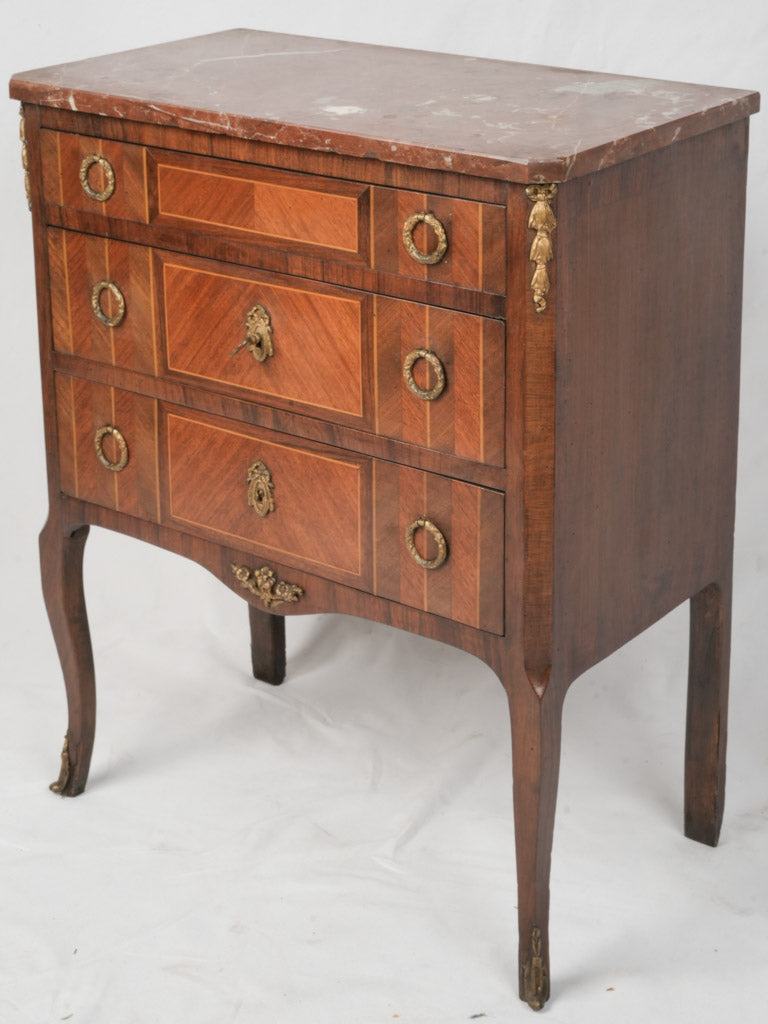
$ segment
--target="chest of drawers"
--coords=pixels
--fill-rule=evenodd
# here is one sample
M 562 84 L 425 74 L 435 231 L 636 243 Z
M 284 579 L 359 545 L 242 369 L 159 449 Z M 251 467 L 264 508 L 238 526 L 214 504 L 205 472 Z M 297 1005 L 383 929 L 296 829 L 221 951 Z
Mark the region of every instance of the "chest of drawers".
M 715 845 L 722 817 L 729 648 L 747 120 L 759 103 L 755 93 L 645 81 L 238 30 L 15 76 L 10 94 L 21 101 L 24 163 L 34 227 L 50 508 L 41 540 L 43 588 L 67 686 L 69 724 L 56 791 L 72 797 L 85 788 L 94 736 L 95 684 L 82 581 L 82 553 L 90 524 L 114 529 L 182 553 L 209 569 L 249 603 L 254 674 L 274 684 L 285 676 L 284 615 L 334 611 L 364 616 L 455 644 L 488 662 L 504 685 L 511 711 L 518 887 L 520 996 L 537 1009 L 549 996 L 548 900 L 563 698 L 574 678 L 683 601 L 692 601 L 684 827 L 690 837 Z

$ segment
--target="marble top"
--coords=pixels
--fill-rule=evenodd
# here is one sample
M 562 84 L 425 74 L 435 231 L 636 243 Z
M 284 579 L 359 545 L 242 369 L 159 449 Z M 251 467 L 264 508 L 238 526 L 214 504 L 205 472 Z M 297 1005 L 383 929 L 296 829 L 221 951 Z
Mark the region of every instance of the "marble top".
M 515 181 L 561 181 L 605 167 L 750 115 L 759 108 L 759 95 L 754 92 L 279 34 L 238 29 L 22 73 L 10 80 L 11 97 L 32 103 L 341 154 Z

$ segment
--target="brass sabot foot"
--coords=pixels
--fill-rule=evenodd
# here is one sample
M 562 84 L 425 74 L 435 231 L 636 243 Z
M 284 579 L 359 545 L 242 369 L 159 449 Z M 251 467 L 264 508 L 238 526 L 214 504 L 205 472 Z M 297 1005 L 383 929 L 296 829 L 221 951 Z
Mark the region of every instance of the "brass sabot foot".
M 71 763 L 69 755 L 69 732 L 65 737 L 64 743 L 61 755 L 61 767 L 59 776 L 57 780 L 49 785 L 50 790 L 56 793 L 62 794 L 68 784 L 71 774 Z
M 534 927 L 532 931 L 529 957 L 525 963 L 523 972 L 521 996 L 533 1010 L 542 1010 L 550 995 L 548 969 L 542 953 L 543 946 L 541 933 L 539 927 Z

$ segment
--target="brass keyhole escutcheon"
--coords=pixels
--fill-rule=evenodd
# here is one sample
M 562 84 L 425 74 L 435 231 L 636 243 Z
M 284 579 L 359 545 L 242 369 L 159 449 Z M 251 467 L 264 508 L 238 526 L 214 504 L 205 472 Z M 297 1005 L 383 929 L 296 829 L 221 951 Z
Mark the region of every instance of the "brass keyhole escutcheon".
M 426 401 L 432 401 L 438 398 L 442 393 L 446 384 L 445 370 L 440 359 L 433 351 L 424 349 L 417 349 L 410 352 L 406 357 L 403 364 L 403 377 L 410 391 L 419 398 Z M 435 378 L 432 387 L 425 389 L 420 387 L 416 382 L 413 376 L 413 366 L 420 359 L 425 360 L 431 369 Z
M 126 303 L 123 294 L 114 282 L 107 280 L 102 280 L 93 285 L 91 293 L 91 308 L 93 313 L 101 322 L 110 327 L 118 327 L 124 318 L 126 311 Z M 113 301 L 114 313 L 108 316 L 102 305 L 102 296 L 105 291 L 109 293 Z
M 273 335 L 270 314 L 263 305 L 257 304 L 249 310 L 246 316 L 246 338 L 230 353 L 230 358 L 244 348 L 249 351 L 257 362 L 262 363 L 268 358 L 274 355 Z
M 87 196 L 95 201 L 106 202 L 114 193 L 116 182 L 114 170 L 108 160 L 100 154 L 89 154 L 83 158 L 79 170 L 79 179 L 82 187 Z M 93 166 L 97 166 L 102 170 L 103 180 L 103 188 L 95 189 L 91 184 L 89 179 L 90 171 Z
M 118 428 L 112 425 L 105 425 L 97 429 L 94 438 L 94 443 L 97 456 L 102 465 L 107 469 L 113 472 L 120 472 L 126 467 L 129 457 L 128 447 L 124 437 Z M 110 460 L 104 451 L 103 446 L 104 438 L 111 435 L 117 446 L 119 454 L 117 461 Z
M 430 212 L 412 214 L 404 223 L 402 233 L 403 244 L 411 257 L 420 264 L 432 265 L 440 262 L 446 254 L 448 247 L 447 233 L 442 223 Z M 425 252 L 418 248 L 413 237 L 413 231 L 419 223 L 425 223 L 432 229 L 437 238 L 436 248 L 431 252 Z
M 432 570 L 439 568 L 446 560 L 448 553 L 447 542 L 442 532 L 434 522 L 424 517 L 419 517 L 406 528 L 405 541 L 407 550 L 416 563 L 425 569 Z M 424 529 L 433 539 L 437 546 L 437 554 L 431 559 L 424 558 L 417 549 L 414 542 L 415 532 L 420 529 Z
M 263 518 L 275 510 L 274 491 L 274 485 L 269 470 L 263 461 L 258 460 L 249 467 L 247 474 L 248 491 L 247 496 L 248 505 L 253 508 L 257 515 Z

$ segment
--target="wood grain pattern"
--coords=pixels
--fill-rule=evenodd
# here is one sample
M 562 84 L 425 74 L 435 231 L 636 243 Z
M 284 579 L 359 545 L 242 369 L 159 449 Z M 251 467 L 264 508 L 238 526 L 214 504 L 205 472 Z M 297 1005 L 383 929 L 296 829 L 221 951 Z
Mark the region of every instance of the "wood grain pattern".
M 504 326 L 502 322 L 377 296 L 375 300 L 375 425 L 377 433 L 500 467 L 504 464 L 504 416 L 498 414 L 504 405 Z M 436 400 L 425 400 L 417 396 L 406 386 L 403 376 L 403 364 L 407 355 L 418 348 L 434 352 L 445 369 L 446 387 Z M 435 377 L 426 360 L 420 358 L 411 369 L 416 385 L 424 389 L 432 387 Z
M 726 565 L 717 583 L 710 584 L 690 599 L 690 617 L 689 668 L 686 725 L 684 831 L 687 837 L 711 846 L 717 845 L 723 820 L 725 795 L 731 626 L 732 581 Z
M 369 408 L 368 390 L 369 315 L 367 317 L 368 296 L 284 277 L 242 270 L 167 253 L 158 253 L 157 281 L 167 371 L 182 374 L 206 386 L 229 386 L 266 400 L 311 407 L 311 412 L 322 417 L 364 419 Z M 246 349 L 234 352 L 246 336 L 246 313 L 258 303 L 270 313 L 275 355 L 259 364 Z
M 447 478 L 378 461 L 374 466 L 375 536 L 375 591 L 378 595 L 498 634 L 503 633 L 504 611 L 503 580 L 504 558 L 503 528 L 504 500 L 501 494 Z M 439 569 L 427 570 L 418 565 L 408 553 L 404 540 L 407 526 L 422 515 L 436 524 L 446 538 L 449 553 L 446 562 Z M 434 542 L 424 530 L 419 530 L 413 540 L 423 558 L 432 559 L 436 553 Z
M 273 614 L 249 604 L 249 622 L 251 637 L 251 659 L 254 678 L 277 686 L 284 681 L 286 670 L 285 618 L 280 614 Z
M 528 257 L 534 232 L 526 229 L 531 205 L 522 187 L 512 192 L 510 220 L 516 227 L 515 238 L 522 268 L 514 277 L 518 295 L 523 285 L 523 307 L 520 313 L 523 324 L 523 437 L 522 444 L 524 476 L 524 614 L 523 637 L 525 669 L 531 684 L 541 697 L 548 684 L 552 667 L 553 621 L 555 449 L 556 427 L 555 412 L 556 358 L 555 354 L 556 314 L 560 308 L 557 301 L 557 255 L 559 239 L 557 228 L 553 236 L 555 257 L 548 265 L 550 288 L 546 310 L 542 314 L 536 311 L 530 284 L 533 267 Z
M 179 127 L 126 120 L 122 118 L 43 106 L 38 108 L 42 127 L 58 131 L 71 132 L 152 147 L 270 167 L 335 178 L 353 178 L 358 181 L 398 188 L 448 195 L 490 203 L 504 204 L 508 188 L 507 183 L 465 173 L 456 173 L 445 166 L 438 170 L 417 167 L 411 164 L 386 163 L 364 155 L 351 159 L 330 151 L 312 151 L 300 147 L 261 140 L 250 140 L 223 134 L 204 133 Z M 353 175 L 348 172 L 351 166 L 357 170 Z
M 488 661 L 506 689 L 512 724 L 521 996 L 536 1009 L 549 997 L 549 881 L 564 697 L 575 677 L 683 600 L 691 599 L 685 790 L 685 834 L 709 844 L 718 841 L 724 798 L 747 115 L 758 107 L 756 94 L 680 86 L 678 114 L 670 118 L 658 83 L 641 83 L 607 101 L 602 76 L 378 50 L 387 68 L 442 68 L 441 107 L 424 98 L 413 116 L 413 77 L 394 77 L 409 100 L 381 105 L 379 67 L 352 84 L 372 101 L 353 108 L 318 101 L 317 81 L 335 84 L 362 56 L 353 44 L 325 54 L 318 42 L 235 32 L 13 78 L 13 94 L 45 105 L 26 111 L 51 507 L 41 547 L 45 597 L 64 672 L 69 705 L 70 762 L 64 792 L 73 795 L 86 784 L 96 703 L 80 564 L 88 523 L 105 526 L 192 557 L 250 602 L 253 671 L 276 682 L 284 673 L 284 619 L 266 616 L 233 577 L 229 563 L 266 564 L 305 592 L 285 613 L 337 611 L 374 618 L 460 646 Z M 530 289 L 527 181 L 559 181 L 548 309 L 536 313 Z M 256 382 L 228 355 L 242 339 L 240 303 L 269 305 L 287 360 L 256 367 Z M 402 383 L 403 354 L 422 346 L 437 350 L 448 372 L 445 394 L 428 405 L 411 396 Z M 446 258 L 428 268 L 410 258 L 401 240 L 406 217 L 429 210 L 445 224 L 449 241 Z M 120 329 L 95 328 L 86 301 L 93 281 L 115 276 L 126 282 L 128 317 Z M 447 539 L 448 561 L 432 571 L 417 564 L 405 548 L 406 527 L 423 515 L 437 523 Z M 239 48 L 254 39 L 313 75 L 252 85 L 252 62 Z M 126 433 L 131 459 L 123 474 L 110 474 L 95 459 L 93 430 L 110 421 Z M 105 204 L 86 197 L 78 179 L 80 160 L 102 152 L 115 166 L 117 190 Z M 257 458 L 269 464 L 277 509 L 261 520 L 247 505 L 247 468 Z M 458 81 L 479 75 L 517 87 L 469 93 Z M 415 546 L 428 559 L 437 550 L 426 530 L 416 531 Z M 422 226 L 414 237 L 425 252 L 435 244 Z M 430 384 L 425 363 L 413 367 L 417 384 Z M 161 322 L 166 363 L 152 331 Z
M 84 211 L 100 219 L 117 218 L 147 222 L 148 216 L 144 149 L 140 147 L 126 145 L 104 139 L 72 134 L 56 133 L 45 130 L 41 134 L 43 185 L 45 199 L 49 203 Z M 89 197 L 80 183 L 79 172 L 82 160 L 92 154 L 100 154 L 108 160 L 114 171 L 115 189 L 110 198 L 102 202 Z M 98 191 L 106 185 L 102 170 L 96 165 L 91 169 L 88 179 L 93 189 Z
M 155 308 L 150 250 L 109 239 L 49 229 L 48 238 L 52 304 L 54 316 L 53 344 L 54 350 L 154 375 L 157 371 Z M 116 327 L 107 326 L 95 316 L 91 308 L 91 293 L 94 285 L 103 280 L 113 281 L 125 299 L 126 311 L 122 322 Z M 101 307 L 107 316 L 115 315 L 116 307 L 108 290 L 101 297 Z
M 401 275 L 483 291 L 503 293 L 505 282 L 505 250 L 504 208 L 439 195 L 374 188 L 372 207 L 372 240 L 374 268 Z M 430 265 L 418 263 L 406 250 L 402 238 L 403 225 L 412 214 L 429 212 L 436 216 L 445 229 L 448 239 L 447 253 L 438 263 Z M 431 253 L 436 247 L 435 233 L 422 222 L 413 231 L 413 241 L 422 252 Z
M 157 403 L 152 399 L 75 377 L 56 375 L 56 396 L 61 486 L 65 493 L 133 515 L 155 521 L 159 520 L 159 487 L 157 461 Z M 129 452 L 128 464 L 121 472 L 114 472 L 104 467 L 97 458 L 94 443 L 96 429 L 108 424 L 116 426 L 124 436 Z M 112 437 L 106 437 L 103 444 L 105 455 L 112 461 L 118 461 L 119 452 Z
M 450 476 L 493 489 L 503 489 L 508 475 L 502 468 L 474 462 L 379 435 L 353 426 L 321 419 L 304 411 L 279 408 L 276 400 L 274 404 L 250 401 L 221 391 L 191 387 L 184 378 L 155 378 L 103 364 L 88 362 L 65 353 L 53 353 L 52 363 L 56 370 L 69 375 L 86 376 L 96 382 L 133 391 L 171 403 L 299 437 Z
M 302 287 L 292 278 L 279 278 L 158 251 L 156 278 L 150 273 L 151 251 L 145 247 L 49 229 L 55 350 L 126 368 L 156 373 L 155 306 L 161 319 L 166 369 L 199 380 L 202 384 L 248 391 L 273 401 L 311 406 L 315 415 L 336 417 L 340 414 L 369 422 L 369 317 L 367 296 L 321 286 Z M 504 465 L 504 421 L 496 412 L 503 402 L 504 330 L 500 322 L 380 297 L 373 322 L 377 389 L 376 433 L 495 465 Z M 403 384 L 402 363 L 409 350 L 424 346 L 434 350 L 447 369 L 448 386 L 437 402 L 423 402 Z M 244 334 L 245 314 L 257 301 L 265 305 L 272 317 L 276 341 L 276 356 L 259 365 L 246 350 L 231 356 Z M 103 279 L 115 280 L 126 299 L 126 317 L 118 327 L 105 326 L 89 308 L 92 284 Z M 412 369 L 417 382 L 428 387 L 425 364 L 421 360 Z M 110 314 L 108 292 L 101 303 Z
M 47 204 L 44 216 L 49 225 L 91 234 L 101 234 L 108 231 L 110 237 L 165 249 L 185 252 L 203 257 L 324 282 L 333 285 L 400 297 L 433 305 L 445 306 L 477 315 L 499 318 L 504 315 L 505 299 L 501 296 L 372 270 L 360 264 L 342 262 L 307 254 L 262 246 L 243 240 L 179 228 L 143 225 L 136 222 L 105 218 L 69 208 Z
M 486 662 L 498 672 L 502 671 L 503 638 L 413 607 L 383 598 L 349 585 L 285 564 L 276 558 L 269 558 L 269 564 L 281 578 L 287 578 L 301 586 L 304 591 L 300 602 L 279 606 L 286 618 L 295 615 L 326 613 L 339 613 L 360 616 L 460 647 Z M 263 607 L 256 597 L 250 596 L 232 575 L 231 562 L 249 564 L 254 552 L 242 547 L 230 547 L 170 524 L 157 524 L 135 518 L 105 507 L 89 504 L 62 494 L 60 504 L 62 514 L 68 522 L 85 521 L 154 544 L 198 562 L 236 593 L 261 611 Z
M 94 665 L 86 607 L 82 570 L 84 549 L 89 531 L 88 525 L 75 526 L 58 507 L 52 510 L 39 538 L 41 572 L 45 605 L 63 672 L 68 706 L 68 729 L 66 735 L 66 759 L 59 777 L 57 792 L 64 796 L 77 796 L 84 790 L 88 776 L 95 734 L 96 698 Z
M 555 547 L 558 552 L 555 582 L 555 624 L 564 674 L 571 679 L 704 587 L 729 580 L 734 520 L 747 123 L 743 121 L 608 171 L 597 178 L 573 181 L 558 192 L 558 307 L 563 309 L 557 340 L 558 373 Z
M 227 421 L 195 418 L 179 409 L 165 408 L 163 414 L 164 446 L 168 492 L 165 507 L 166 521 L 219 538 L 222 543 L 241 546 L 262 556 L 279 558 L 285 564 L 304 567 L 365 586 L 370 578 L 370 528 L 366 517 L 370 499 L 370 470 L 368 461 L 262 431 L 250 430 Z M 275 511 L 260 519 L 247 502 L 247 471 L 257 459 L 266 463 L 274 483 Z M 214 486 L 201 486 L 201 480 L 215 481 Z
M 368 187 L 363 184 L 292 174 L 235 162 L 206 159 L 163 151 L 150 151 L 149 159 L 150 220 L 159 223 L 187 222 L 194 227 L 219 233 L 248 233 L 261 236 L 262 244 L 318 247 L 331 250 L 345 259 L 368 258 Z

